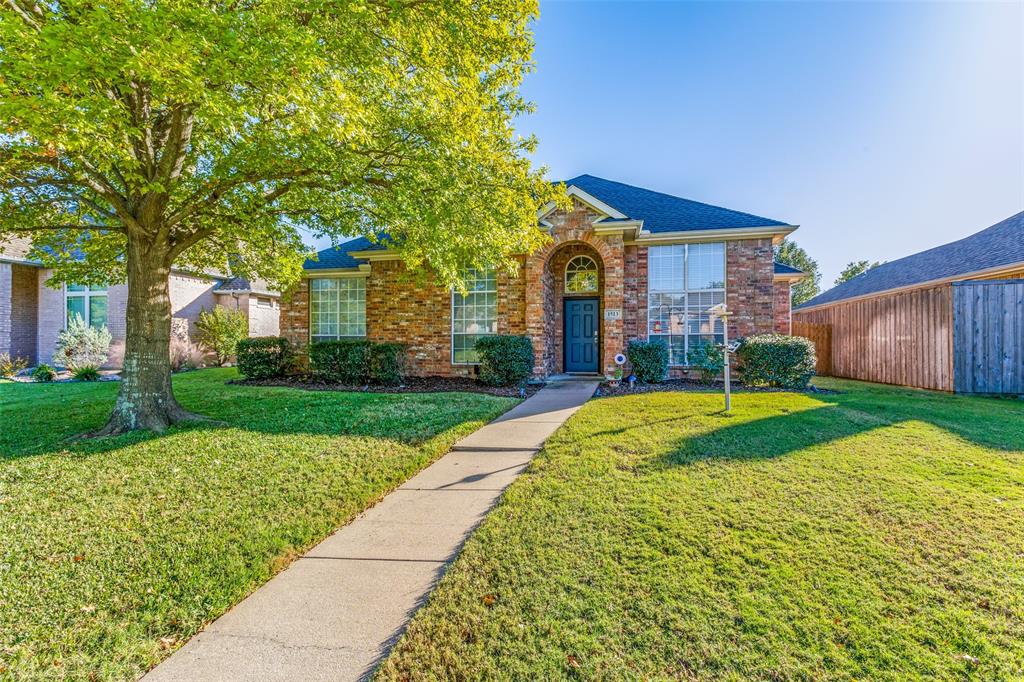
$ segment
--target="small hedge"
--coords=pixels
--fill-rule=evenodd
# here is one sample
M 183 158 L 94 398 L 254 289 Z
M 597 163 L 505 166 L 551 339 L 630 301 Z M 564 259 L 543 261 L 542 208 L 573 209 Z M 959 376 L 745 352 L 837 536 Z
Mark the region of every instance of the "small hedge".
M 314 374 L 328 381 L 350 384 L 365 383 L 369 375 L 369 362 L 371 342 L 363 339 L 346 339 L 342 340 L 321 341 L 312 343 L 309 348 L 310 367 Z
M 527 336 L 492 335 L 479 338 L 474 344 L 479 360 L 479 380 L 486 385 L 497 386 L 508 386 L 517 384 L 529 378 L 534 366 L 534 355 L 532 343 Z
M 345 340 L 322 341 L 311 344 L 309 352 L 310 365 L 313 373 L 326 381 L 348 384 L 359 384 L 374 383 L 386 385 L 399 385 L 404 381 L 406 348 L 403 344 L 378 342 L 361 339 L 343 339 Z
M 749 385 L 772 386 L 796 389 L 804 389 L 815 372 L 816 359 L 814 346 L 812 342 L 802 337 L 773 334 L 765 334 L 746 338 L 740 347 L 737 354 L 742 364 L 742 375 L 745 383 Z
M 376 383 L 384 385 L 399 385 L 403 383 L 405 376 L 406 345 L 398 343 L 390 343 L 380 342 L 371 344 L 369 351 L 369 359 L 370 379 Z
M 669 355 L 667 346 L 659 341 L 631 340 L 627 348 L 627 356 L 632 367 L 632 371 L 638 380 L 644 383 L 659 383 L 665 380 L 668 372 Z
M 293 361 L 293 350 L 288 340 L 282 337 L 259 337 L 243 339 L 237 342 L 236 353 L 239 372 L 248 379 L 264 379 L 281 377 L 287 373 Z

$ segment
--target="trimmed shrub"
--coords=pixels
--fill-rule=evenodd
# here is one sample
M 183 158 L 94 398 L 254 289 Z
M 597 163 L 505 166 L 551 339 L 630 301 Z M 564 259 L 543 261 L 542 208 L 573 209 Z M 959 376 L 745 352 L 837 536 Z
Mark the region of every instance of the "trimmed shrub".
M 527 336 L 501 335 L 492 335 L 479 338 L 473 346 L 479 357 L 479 379 L 482 383 L 493 386 L 508 386 L 517 384 L 530 377 L 534 364 L 534 355 L 532 343 Z
M 78 381 L 84 381 L 88 382 L 100 380 L 100 374 L 97 367 L 90 365 L 86 365 L 75 368 L 73 372 L 73 378 Z
M 312 343 L 309 348 L 310 367 L 313 373 L 325 380 L 347 384 L 361 384 L 366 382 L 370 374 L 370 349 L 372 342 L 361 339 L 345 339 L 341 340 L 321 341 Z
M 759 385 L 798 389 L 804 389 L 815 372 L 816 359 L 814 346 L 812 342 L 802 337 L 773 334 L 765 334 L 746 338 L 740 347 L 737 354 L 742 363 L 742 375 L 745 383 L 749 385 Z
M 13 357 L 6 352 L 0 354 L 0 377 L 11 378 L 21 371 L 27 368 L 28 364 L 28 359 L 21 357 Z
M 372 344 L 369 349 L 369 357 L 370 377 L 373 382 L 380 384 L 393 386 L 402 384 L 405 378 L 406 345 L 398 343 L 381 342 Z
M 55 362 L 68 368 L 73 372 L 80 367 L 99 367 L 107 362 L 112 336 L 106 326 L 96 328 L 86 324 L 82 316 L 76 314 L 68 321 L 67 328 L 58 333 L 57 347 L 53 357 Z
M 710 385 L 724 369 L 724 353 L 722 348 L 710 342 L 696 344 L 689 352 L 687 356 L 687 364 L 700 372 L 700 382 Z
M 235 355 L 238 342 L 248 337 L 249 325 L 247 316 L 239 310 L 233 310 L 220 306 L 215 306 L 212 310 L 208 311 L 204 309 L 200 311 L 196 325 L 198 341 L 216 355 L 218 364 L 222 365 Z
M 242 339 L 237 344 L 236 351 L 239 372 L 247 379 L 263 379 L 280 377 L 286 374 L 292 364 L 293 358 L 293 351 L 288 339 L 281 337 L 257 337 Z
M 35 382 L 52 382 L 56 377 L 56 373 L 53 368 L 46 364 L 41 364 L 32 370 L 31 376 Z
M 627 356 L 632 367 L 633 373 L 640 382 L 647 383 L 659 383 L 665 380 L 668 372 L 669 355 L 667 346 L 659 341 L 631 340 L 627 347 Z

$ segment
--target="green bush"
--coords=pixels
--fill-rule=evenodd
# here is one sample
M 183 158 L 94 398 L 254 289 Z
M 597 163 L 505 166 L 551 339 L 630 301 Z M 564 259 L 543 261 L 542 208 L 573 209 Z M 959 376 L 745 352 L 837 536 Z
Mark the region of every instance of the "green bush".
M 495 386 L 507 386 L 517 384 L 525 380 L 531 375 L 534 364 L 534 355 L 532 343 L 528 337 L 507 335 L 492 335 L 479 338 L 474 344 L 479 360 L 479 380 L 485 384 Z
M 292 366 L 294 355 L 293 350 L 288 340 L 282 337 L 258 337 L 243 339 L 237 342 L 236 352 L 239 372 L 247 379 L 264 379 L 284 376 Z
M 78 381 L 84 381 L 89 382 L 99 380 L 100 376 L 99 370 L 96 366 L 88 365 L 83 365 L 75 368 L 73 372 L 73 378 Z
M 19 372 L 28 367 L 28 359 L 21 357 L 13 357 L 5 352 L 0 354 L 0 377 L 10 378 L 14 376 Z
M 687 356 L 687 364 L 692 367 L 697 368 L 700 374 L 700 382 L 707 384 L 712 383 L 724 369 L 724 353 L 722 348 L 710 342 L 703 342 L 695 345 L 689 352 Z
M 369 353 L 370 378 L 373 382 L 384 385 L 401 385 L 405 378 L 405 372 L 406 346 L 399 343 L 383 343 L 374 343 L 370 346 Z
M 35 382 L 52 382 L 56 377 L 56 373 L 53 368 L 46 364 L 41 364 L 32 370 L 31 376 Z
M 349 384 L 361 384 L 366 382 L 370 374 L 370 349 L 372 342 L 361 339 L 345 339 L 341 340 L 321 341 L 312 343 L 309 348 L 310 367 L 314 374 L 327 381 Z
M 627 356 L 632 367 L 632 371 L 638 380 L 645 383 L 659 383 L 665 380 L 668 370 L 669 355 L 667 346 L 660 341 L 631 340 L 627 348 Z
M 233 310 L 220 306 L 215 306 L 212 310 L 208 311 L 204 309 L 200 311 L 196 325 L 198 341 L 216 355 L 219 364 L 222 365 L 235 355 L 238 342 L 248 337 L 249 327 L 248 319 L 244 313 L 239 310 Z
M 742 375 L 745 383 L 749 385 L 761 385 L 800 389 L 806 388 L 809 381 L 814 375 L 816 362 L 815 349 L 812 342 L 802 337 L 773 334 L 765 334 L 746 338 L 740 347 L 737 354 L 742 364 Z

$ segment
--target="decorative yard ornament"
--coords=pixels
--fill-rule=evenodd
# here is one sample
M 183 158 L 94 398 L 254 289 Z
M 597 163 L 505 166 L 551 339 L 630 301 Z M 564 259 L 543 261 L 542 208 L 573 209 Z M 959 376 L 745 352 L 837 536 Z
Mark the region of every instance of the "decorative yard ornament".
M 624 365 L 627 359 L 625 355 L 621 353 L 614 355 L 614 362 L 620 366 Z
M 727 308 L 726 303 L 720 303 L 706 310 L 712 318 L 719 317 L 723 319 L 723 354 L 724 364 L 723 371 L 724 375 L 725 397 L 725 411 L 727 414 L 731 412 L 731 399 L 730 354 L 734 349 L 728 339 L 728 318 L 731 313 Z

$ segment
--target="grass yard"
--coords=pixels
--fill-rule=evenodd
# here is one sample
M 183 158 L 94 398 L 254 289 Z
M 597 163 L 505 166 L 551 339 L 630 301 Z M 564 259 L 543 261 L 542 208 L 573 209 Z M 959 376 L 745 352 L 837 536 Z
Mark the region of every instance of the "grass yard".
M 172 429 L 160 437 L 142 434 L 88 442 L 69 442 L 67 437 L 102 425 L 118 390 L 115 383 L 34 385 L 7 383 L 0 385 L 0 679 L 134 679 L 308 548 L 449 448 L 452 442 L 513 405 L 515 400 L 475 394 L 352 394 L 224 385 L 235 370 L 214 369 L 175 376 L 175 392 L 185 407 L 228 423 Z
M 718 394 L 660 393 L 593 400 L 565 425 L 473 537 L 378 674 L 380 679 L 650 679 L 757 680 L 868 679 L 1020 680 L 1024 675 L 1024 402 L 958 397 L 851 382 L 820 380 L 843 394 L 746 393 L 734 396 L 734 415 L 723 416 Z

